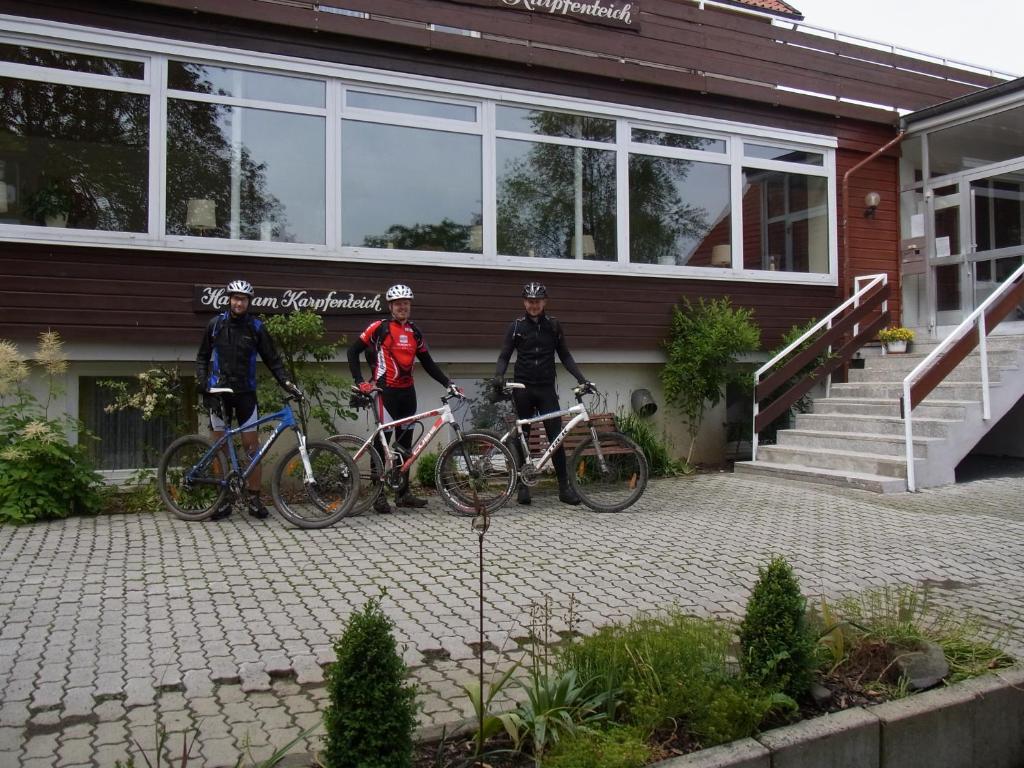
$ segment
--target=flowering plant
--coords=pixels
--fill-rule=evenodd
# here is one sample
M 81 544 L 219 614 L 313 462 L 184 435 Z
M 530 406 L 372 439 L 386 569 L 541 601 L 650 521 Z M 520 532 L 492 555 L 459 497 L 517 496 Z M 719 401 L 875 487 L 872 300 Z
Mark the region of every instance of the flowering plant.
M 878 332 L 878 337 L 881 342 L 886 343 L 897 341 L 911 342 L 915 336 L 914 332 L 907 328 L 899 326 L 894 326 L 883 329 Z
M 146 422 L 155 418 L 177 418 L 182 411 L 183 383 L 180 373 L 177 369 L 158 366 L 139 373 L 131 386 L 126 381 L 106 380 L 100 382 L 101 386 L 111 391 L 114 396 L 113 402 L 104 408 L 104 412 L 111 413 L 137 408 Z
M 73 513 L 96 513 L 100 510 L 102 480 L 92 468 L 83 449 L 68 442 L 68 430 L 76 428 L 80 436 L 84 434 L 75 421 L 67 417 L 50 418 L 48 410 L 61 393 L 61 378 L 68 368 L 59 333 L 47 331 L 41 334 L 33 364 L 46 378 L 48 389 L 46 401 L 42 402 L 26 385 L 32 368 L 13 343 L 0 339 L 0 521 L 22 523 L 57 517 L 61 518 Z

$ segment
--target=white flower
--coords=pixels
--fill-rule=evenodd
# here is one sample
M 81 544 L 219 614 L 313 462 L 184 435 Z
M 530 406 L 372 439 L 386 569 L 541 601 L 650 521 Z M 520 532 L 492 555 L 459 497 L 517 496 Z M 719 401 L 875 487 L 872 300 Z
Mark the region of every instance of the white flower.
M 45 368 L 50 375 L 58 375 L 66 372 L 68 365 L 63 349 L 63 343 L 58 332 L 49 330 L 40 334 L 39 347 L 37 353 L 37 362 Z

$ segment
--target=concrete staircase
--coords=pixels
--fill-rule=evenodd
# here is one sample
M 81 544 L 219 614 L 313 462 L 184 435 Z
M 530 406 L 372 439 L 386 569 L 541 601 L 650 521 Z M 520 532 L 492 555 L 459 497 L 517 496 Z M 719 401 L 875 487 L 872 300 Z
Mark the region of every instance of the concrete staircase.
M 904 425 L 899 406 L 903 379 L 936 346 L 933 342 L 914 343 L 912 353 L 882 356 L 878 351 L 865 359 L 864 369 L 850 369 L 849 383 L 832 385 L 829 397 L 814 399 L 812 413 L 796 415 L 793 428 L 779 431 L 777 445 L 759 445 L 757 461 L 736 463 L 736 473 L 766 475 L 858 488 L 885 494 L 907 491 Z M 988 338 L 991 419 L 982 419 L 980 362 L 977 350 L 964 360 L 913 412 L 914 455 L 916 484 L 920 489 L 953 483 L 955 466 L 1024 394 L 1024 336 L 994 335 Z

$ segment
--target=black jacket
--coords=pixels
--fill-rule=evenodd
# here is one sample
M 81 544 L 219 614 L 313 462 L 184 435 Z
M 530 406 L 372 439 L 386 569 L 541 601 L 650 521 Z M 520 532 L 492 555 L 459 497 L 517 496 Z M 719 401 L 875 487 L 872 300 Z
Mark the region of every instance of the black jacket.
M 234 317 L 227 311 L 211 319 L 205 331 L 196 359 L 197 383 L 204 391 L 215 386 L 231 387 L 236 393 L 254 392 L 257 386 L 256 367 L 256 355 L 260 356 L 278 382 L 283 385 L 287 378 L 284 366 L 264 325 L 260 320 L 247 314 L 240 317 Z
M 568 372 L 581 383 L 586 380 L 568 350 L 560 324 L 555 318 L 542 314 L 535 320 L 526 315 L 512 322 L 505 335 L 503 346 L 498 358 L 495 373 L 496 378 L 504 376 L 513 351 L 517 352 L 514 370 L 514 381 L 526 384 L 545 385 L 554 384 L 556 380 L 555 357 L 556 353 Z

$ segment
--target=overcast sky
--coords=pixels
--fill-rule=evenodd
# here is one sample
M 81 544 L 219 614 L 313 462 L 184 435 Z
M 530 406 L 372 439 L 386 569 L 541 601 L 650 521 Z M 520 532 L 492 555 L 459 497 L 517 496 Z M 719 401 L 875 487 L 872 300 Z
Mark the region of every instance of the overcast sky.
M 804 15 L 806 23 L 882 42 L 895 44 L 916 50 L 1002 71 L 1019 76 L 1024 75 L 1024 0 L 786 0 Z

